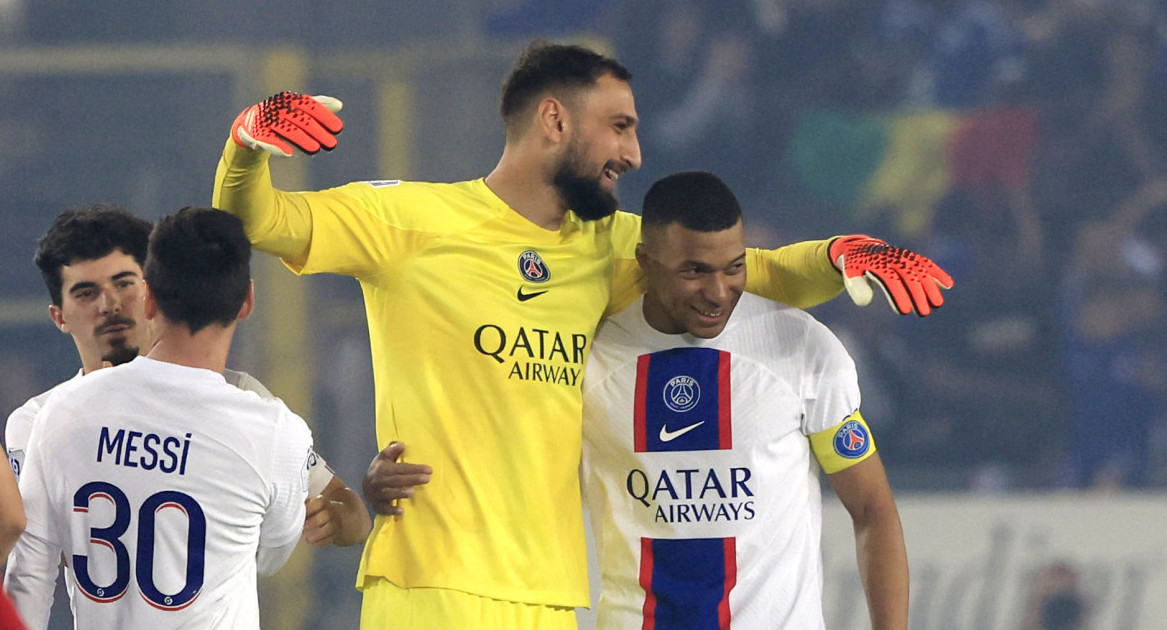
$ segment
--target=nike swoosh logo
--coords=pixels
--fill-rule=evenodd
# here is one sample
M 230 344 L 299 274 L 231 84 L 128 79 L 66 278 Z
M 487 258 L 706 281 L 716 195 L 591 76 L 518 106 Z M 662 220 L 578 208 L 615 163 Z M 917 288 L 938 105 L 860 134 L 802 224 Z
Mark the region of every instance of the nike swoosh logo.
M 660 442 L 669 442 L 685 434 L 703 424 L 706 421 L 701 421 L 685 427 L 676 431 L 671 432 L 667 430 L 667 426 L 662 426 L 659 435 Z
M 531 293 L 524 293 L 523 289 L 524 288 L 520 287 L 517 292 L 517 298 L 520 302 L 524 302 L 544 294 L 548 292 L 547 290 L 539 291 Z

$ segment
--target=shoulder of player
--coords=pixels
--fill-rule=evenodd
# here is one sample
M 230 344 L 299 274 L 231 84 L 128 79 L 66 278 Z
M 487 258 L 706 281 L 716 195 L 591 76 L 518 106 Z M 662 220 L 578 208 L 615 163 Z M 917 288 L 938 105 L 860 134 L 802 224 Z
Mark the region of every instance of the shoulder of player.
M 228 369 L 223 370 L 223 376 L 227 383 L 241 390 L 245 391 L 254 392 L 262 398 L 274 398 L 274 395 L 256 378 L 247 372 Z
M 620 311 L 603 319 L 597 328 L 584 376 L 584 392 L 609 379 L 620 367 L 636 361 L 638 356 L 653 350 L 645 342 L 644 334 L 649 327 L 643 318 L 642 309 L 643 299 L 639 299 Z
M 306 433 L 311 436 L 311 431 L 306 421 L 289 407 L 282 399 L 273 396 L 268 398 L 262 398 L 259 402 L 263 405 L 265 416 L 280 430 L 289 430 Z
M 28 424 L 31 436 L 32 426 L 41 437 L 53 434 L 59 427 L 68 427 L 79 412 L 89 409 L 102 408 L 100 401 L 106 391 L 102 382 L 114 368 L 101 370 L 63 382 L 29 401 L 19 409 L 13 412 L 14 416 L 23 409 L 32 414 Z M 11 415 L 8 422 L 12 422 Z
M 282 399 L 268 392 L 258 381 L 251 377 L 253 384 L 258 385 L 266 394 L 255 389 L 232 385 L 231 389 L 237 394 L 247 399 L 247 405 L 254 405 L 254 411 L 261 419 L 254 429 L 261 432 L 271 432 L 282 433 L 291 432 L 297 435 L 306 435 L 311 442 L 311 431 L 306 421 L 289 407 Z
M 508 211 L 507 206 L 487 187 L 482 179 L 451 183 L 392 180 L 377 180 L 353 182 L 340 187 L 321 192 L 352 196 L 368 212 L 389 226 L 425 232 L 448 232 L 468 229 Z
M 789 335 L 790 340 L 797 340 L 798 345 L 791 349 L 800 353 L 809 364 L 823 364 L 840 365 L 851 362 L 850 355 L 840 339 L 829 327 L 805 311 L 792 307 L 785 307 L 774 311 L 772 316 L 777 325 L 786 326 L 793 334 Z
M 610 225 L 615 229 L 630 230 L 634 231 L 637 237 L 639 237 L 641 222 L 641 216 L 632 212 L 625 210 L 616 210 L 611 216 L 601 220 Z
M 732 325 L 722 336 L 728 344 L 732 338 L 755 336 L 781 344 L 783 356 L 790 356 L 791 352 L 815 352 L 824 345 L 839 343 L 833 332 L 824 324 L 804 310 L 751 294 L 744 294 L 734 312 Z M 764 353 L 775 346 L 763 343 L 757 350 Z
M 54 391 L 65 383 L 61 383 L 29 399 L 20 406 L 15 409 L 9 414 L 7 422 L 9 426 L 15 421 L 26 421 L 30 422 L 36 415 Z
M 425 195 L 438 196 L 458 194 L 458 191 L 468 188 L 472 181 L 456 182 L 431 182 L 395 179 L 381 179 L 379 180 L 369 180 L 353 181 L 333 189 L 327 189 L 322 192 L 338 191 L 364 193 L 386 196 L 403 195 Z
M 580 225 L 589 230 L 594 230 L 596 234 L 610 233 L 613 241 L 619 244 L 635 246 L 640 240 L 641 216 L 625 210 L 618 210 L 612 214 L 601 219 L 585 221 L 579 220 Z
M 28 438 L 31 434 L 35 418 L 47 399 L 56 388 L 55 387 L 30 399 L 9 414 L 6 421 L 4 431 L 4 445 L 9 452 L 16 451 L 22 451 L 27 445 Z
M 458 182 L 433 182 L 398 180 L 371 180 L 351 182 L 337 188 L 321 191 L 325 193 L 336 192 L 355 195 L 378 201 L 391 201 L 395 204 L 408 204 L 414 201 L 421 203 L 459 205 L 469 202 L 482 203 L 483 199 L 496 199 L 482 180 L 470 180 Z
M 104 380 L 114 377 L 115 373 L 121 371 L 124 365 L 91 372 L 83 375 L 79 374 L 75 377 L 61 383 L 29 401 L 31 403 L 39 400 L 40 406 L 38 412 L 51 404 L 62 405 L 67 401 L 75 403 L 79 400 L 88 400 L 99 391 Z
M 597 327 L 594 340 L 593 349 L 597 343 L 606 347 L 610 345 L 623 344 L 627 345 L 638 337 L 638 332 L 643 325 L 643 297 L 619 311 L 603 319 Z
M 768 321 L 788 326 L 807 327 L 822 326 L 810 313 L 795 307 L 750 293 L 744 293 L 736 306 L 733 316 L 740 321 L 751 320 L 755 318 L 763 318 Z
M 265 394 L 257 389 L 243 386 L 248 383 L 238 384 L 227 382 L 221 391 L 216 391 L 231 408 L 237 411 L 240 418 L 255 424 L 250 430 L 261 432 L 280 430 L 286 426 L 306 425 L 305 421 L 288 407 L 285 401 L 269 392 Z M 252 377 L 253 384 L 259 383 Z M 259 384 L 265 393 L 266 388 Z
M 272 431 L 275 438 L 270 441 L 271 452 L 279 460 L 285 460 L 290 457 L 294 459 L 303 455 L 310 463 L 315 455 L 314 446 L 314 436 L 306 421 L 300 416 L 291 410 L 278 397 L 264 401 L 276 404 L 277 410 L 273 420 L 274 425 Z

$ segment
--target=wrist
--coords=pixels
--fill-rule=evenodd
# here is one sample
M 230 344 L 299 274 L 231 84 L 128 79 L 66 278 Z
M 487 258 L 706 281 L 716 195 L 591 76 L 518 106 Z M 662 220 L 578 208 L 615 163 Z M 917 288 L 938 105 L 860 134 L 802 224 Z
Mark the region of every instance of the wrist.
M 248 167 L 257 165 L 266 162 L 270 156 L 268 152 L 261 149 L 253 149 L 241 146 L 235 139 L 233 134 L 227 141 L 223 154 L 223 158 L 227 164 L 237 167 Z

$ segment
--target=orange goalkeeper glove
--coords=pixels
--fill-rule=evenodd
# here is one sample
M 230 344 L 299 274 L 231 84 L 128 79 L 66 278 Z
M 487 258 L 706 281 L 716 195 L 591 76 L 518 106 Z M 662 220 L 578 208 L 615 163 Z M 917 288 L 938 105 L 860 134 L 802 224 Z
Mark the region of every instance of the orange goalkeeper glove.
M 232 124 L 231 136 L 239 146 L 251 149 L 261 149 L 280 156 L 292 156 L 293 146 L 308 154 L 314 154 L 321 149 L 332 150 L 337 144 L 336 136 L 343 128 L 343 122 L 334 114 L 342 108 L 341 100 L 326 96 L 312 96 L 287 91 L 281 92 L 243 110 Z
M 829 245 L 829 255 L 832 262 L 843 274 L 845 288 L 854 302 L 861 306 L 869 303 L 873 295 L 872 283 L 881 287 L 891 307 L 901 314 L 917 313 L 921 317 L 929 315 L 933 309 L 942 306 L 944 299 L 941 290 L 953 287 L 952 277 L 928 258 L 906 249 L 892 246 L 885 241 L 865 235 L 851 235 L 836 238 Z

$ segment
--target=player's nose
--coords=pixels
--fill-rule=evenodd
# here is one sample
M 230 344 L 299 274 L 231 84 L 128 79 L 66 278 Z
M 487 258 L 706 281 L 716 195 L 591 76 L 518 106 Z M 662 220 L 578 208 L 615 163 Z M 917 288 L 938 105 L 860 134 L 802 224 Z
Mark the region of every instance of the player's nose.
M 121 300 L 114 292 L 106 290 L 102 290 L 98 302 L 99 308 L 102 313 L 109 313 L 120 312 L 121 308 Z
M 714 273 L 709 275 L 709 280 L 706 285 L 705 290 L 705 297 L 716 304 L 722 304 L 728 297 L 732 289 L 727 278 L 720 274 Z
M 641 168 L 642 162 L 640 145 L 634 128 L 627 135 L 627 140 L 623 149 L 623 154 L 622 159 L 630 166 L 630 170 L 636 170 Z

